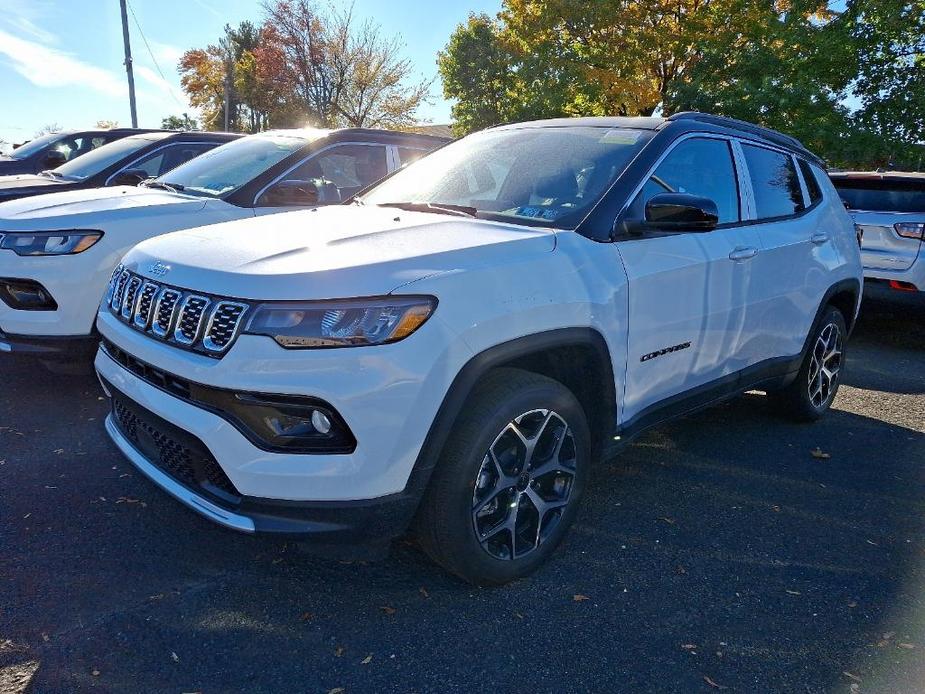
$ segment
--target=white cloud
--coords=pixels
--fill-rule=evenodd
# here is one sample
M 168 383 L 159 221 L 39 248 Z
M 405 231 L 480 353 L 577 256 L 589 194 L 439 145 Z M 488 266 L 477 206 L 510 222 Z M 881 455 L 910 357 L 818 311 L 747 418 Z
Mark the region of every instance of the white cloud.
M 0 29 L 0 56 L 4 56 L 15 71 L 34 84 L 41 87 L 54 87 L 79 86 L 112 96 L 123 96 L 127 89 L 124 80 L 110 71 L 83 62 L 69 54 L 34 41 L 20 38 Z
M 163 43 L 149 39 L 149 44 L 156 60 L 165 74 L 176 74 L 177 66 L 185 50 L 172 44 Z

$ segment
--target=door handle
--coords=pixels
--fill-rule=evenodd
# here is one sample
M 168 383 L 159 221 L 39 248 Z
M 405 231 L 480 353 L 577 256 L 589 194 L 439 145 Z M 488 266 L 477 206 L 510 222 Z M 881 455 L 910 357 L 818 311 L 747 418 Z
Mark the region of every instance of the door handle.
M 824 232 L 820 232 L 812 235 L 811 237 L 811 241 L 813 244 L 820 245 L 829 241 L 829 235 Z
M 735 261 L 741 261 L 750 259 L 757 255 L 758 249 L 754 247 L 738 247 L 728 254 L 729 259 Z

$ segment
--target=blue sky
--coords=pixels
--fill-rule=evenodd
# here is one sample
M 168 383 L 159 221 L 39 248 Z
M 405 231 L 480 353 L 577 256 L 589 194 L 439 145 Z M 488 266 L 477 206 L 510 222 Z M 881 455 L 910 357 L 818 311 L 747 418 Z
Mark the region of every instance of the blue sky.
M 0 139 L 10 141 L 29 139 L 44 125 L 55 123 L 65 128 L 93 126 L 97 120 L 116 120 L 121 125 L 130 125 L 118 0 L 3 0 L 0 16 L 0 91 L 5 105 L 0 116 Z M 152 60 L 130 13 L 129 17 L 140 127 L 159 127 L 162 117 L 191 110 L 180 88 L 175 64 L 184 50 L 217 41 L 225 23 L 235 24 L 246 19 L 259 22 L 263 14 L 258 0 L 129 0 L 154 56 Z M 417 72 L 424 77 L 436 76 L 436 56 L 457 24 L 465 20 L 470 11 L 494 14 L 500 9 L 500 0 L 444 0 L 440 2 L 355 0 L 354 11 L 358 19 L 372 18 L 380 24 L 387 35 L 400 35 Z M 439 80 L 432 89 L 433 104 L 421 110 L 420 116 L 437 123 L 449 121 L 449 104 L 442 99 Z

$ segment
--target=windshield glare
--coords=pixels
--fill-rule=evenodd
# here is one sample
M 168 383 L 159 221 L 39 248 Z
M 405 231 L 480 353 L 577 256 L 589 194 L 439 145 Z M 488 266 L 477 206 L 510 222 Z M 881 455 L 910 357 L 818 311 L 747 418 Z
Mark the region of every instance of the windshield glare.
M 98 147 L 54 169 L 57 174 L 72 180 L 83 180 L 101 172 L 137 151 L 159 140 L 169 136 L 169 133 L 159 134 L 139 135 L 126 137 Z
M 56 141 L 65 137 L 64 133 L 51 133 L 36 138 L 25 144 L 15 149 L 9 154 L 10 158 L 21 160 L 26 158 L 42 150 Z
M 214 197 L 219 197 L 230 194 L 310 142 L 312 138 L 292 135 L 260 135 L 246 137 L 218 147 L 174 169 L 156 180 L 172 186 L 181 187 L 183 192 Z M 325 134 L 319 130 L 319 136 Z
M 624 128 L 581 126 L 532 127 L 476 133 L 436 151 L 397 173 L 363 196 L 362 201 L 369 204 L 385 204 L 401 202 L 460 205 L 476 210 L 478 217 L 534 226 L 576 227 L 600 199 L 645 141 L 644 131 Z

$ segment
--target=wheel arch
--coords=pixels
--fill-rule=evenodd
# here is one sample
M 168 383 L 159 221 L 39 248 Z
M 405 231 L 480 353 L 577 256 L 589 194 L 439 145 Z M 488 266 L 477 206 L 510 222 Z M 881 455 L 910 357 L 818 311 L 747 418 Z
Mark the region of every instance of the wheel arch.
M 419 500 L 427 486 L 432 472 L 455 421 L 473 390 L 484 376 L 498 368 L 516 368 L 550 377 L 562 383 L 574 393 L 585 411 L 592 434 L 593 451 L 596 456 L 615 430 L 617 402 L 613 366 L 609 349 L 601 333 L 592 328 L 564 328 L 529 335 L 493 346 L 471 358 L 457 374 L 446 394 L 422 446 L 404 491 L 405 495 Z

